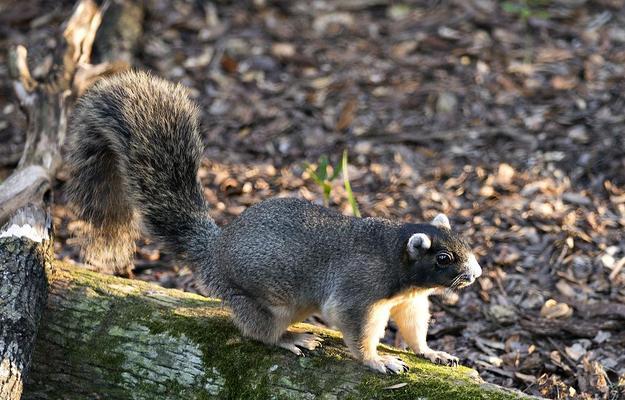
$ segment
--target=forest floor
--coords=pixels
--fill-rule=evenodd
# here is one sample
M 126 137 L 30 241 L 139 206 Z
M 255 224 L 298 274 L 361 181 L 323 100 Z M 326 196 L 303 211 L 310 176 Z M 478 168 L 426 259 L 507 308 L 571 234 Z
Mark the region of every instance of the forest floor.
M 625 0 L 548 0 L 499 2 L 494 0 L 418 1 L 351 0 L 321 1 L 216 1 L 148 0 L 144 31 L 135 66 L 187 85 L 201 108 L 207 149 L 200 174 L 215 220 L 224 225 L 252 204 L 274 196 L 297 196 L 321 203 L 323 195 L 304 167 L 325 155 L 336 166 L 344 149 L 349 150 L 349 178 L 362 214 L 419 223 L 443 211 L 472 244 L 485 272 L 478 283 L 456 294 L 434 299 L 430 346 L 456 354 L 487 381 L 550 398 L 625 399 L 625 95 Z M 59 24 L 68 16 L 73 1 L 29 0 L 10 3 L 0 14 L 0 48 L 19 41 L 54 48 Z M 15 105 L 4 52 L 0 57 L 0 179 L 14 167 L 23 146 L 24 117 Z M 153 244 L 142 240 L 136 253 L 136 278 L 195 291 L 190 270 L 176 266 Z M 80 225 L 65 205 L 63 186 L 68 173 L 60 171 L 54 213 L 57 257 L 77 261 L 79 253 L 72 235 Z M 351 214 L 340 178 L 334 182 L 330 206 Z M 391 324 L 386 340 L 396 341 Z

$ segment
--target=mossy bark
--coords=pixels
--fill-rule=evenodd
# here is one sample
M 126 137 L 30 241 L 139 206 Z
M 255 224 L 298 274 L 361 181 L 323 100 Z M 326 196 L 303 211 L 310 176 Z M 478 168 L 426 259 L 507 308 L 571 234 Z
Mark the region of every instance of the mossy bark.
M 31 356 L 34 346 L 37 327 L 45 301 L 46 291 L 46 282 L 44 274 L 44 264 L 52 258 L 49 243 L 45 242 L 40 243 L 27 239 L 11 237 L 1 237 L 0 242 L 0 400 L 19 400 L 22 393 L 24 379 L 28 372 L 31 360 Z
M 57 262 L 48 274 L 49 297 L 35 351 L 32 370 L 23 399 L 212 399 L 381 399 L 385 398 L 402 399 L 503 399 L 522 398 L 521 394 L 481 383 L 475 371 L 463 367 L 453 368 L 436 366 L 410 354 L 387 348 L 382 350 L 400 355 L 412 367 L 409 373 L 397 376 L 385 376 L 366 369 L 349 356 L 337 333 L 302 324 L 295 328 L 315 331 L 325 338 L 324 347 L 302 357 L 297 357 L 285 350 L 265 346 L 242 337 L 230 321 L 228 312 L 219 301 L 175 290 L 169 290 L 143 282 L 107 276 Z

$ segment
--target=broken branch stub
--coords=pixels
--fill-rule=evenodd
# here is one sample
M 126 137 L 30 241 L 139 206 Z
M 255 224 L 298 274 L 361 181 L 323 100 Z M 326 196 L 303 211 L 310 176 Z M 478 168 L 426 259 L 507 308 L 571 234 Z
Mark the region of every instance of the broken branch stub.
M 21 399 L 24 382 L 28 374 L 38 326 L 47 294 L 45 272 L 53 257 L 50 215 L 51 183 L 62 161 L 61 150 L 66 138 L 68 112 L 78 93 L 77 89 L 84 86 L 75 72 L 88 65 L 95 34 L 101 21 L 102 10 L 91 0 L 82 0 L 77 3 L 64 31 L 65 46 L 61 48 L 62 53 L 48 76 L 41 80 L 33 78 L 28 65 L 28 50 L 20 44 L 11 50 L 9 58 L 9 70 L 16 96 L 28 122 L 25 147 L 16 170 L 0 186 L 0 226 L 4 225 L 0 231 L 0 399 L 5 400 Z

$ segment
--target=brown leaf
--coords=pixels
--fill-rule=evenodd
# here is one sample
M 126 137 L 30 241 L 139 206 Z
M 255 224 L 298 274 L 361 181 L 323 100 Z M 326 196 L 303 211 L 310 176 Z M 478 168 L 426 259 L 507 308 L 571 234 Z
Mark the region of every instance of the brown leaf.
M 238 62 L 233 58 L 225 54 L 224 54 L 220 62 L 222 69 L 226 72 L 230 74 L 232 74 L 236 72 L 238 66 Z
M 350 98 L 343 106 L 338 120 L 336 126 L 336 131 L 342 131 L 346 129 L 351 125 L 356 114 L 357 107 L 358 103 L 356 98 Z

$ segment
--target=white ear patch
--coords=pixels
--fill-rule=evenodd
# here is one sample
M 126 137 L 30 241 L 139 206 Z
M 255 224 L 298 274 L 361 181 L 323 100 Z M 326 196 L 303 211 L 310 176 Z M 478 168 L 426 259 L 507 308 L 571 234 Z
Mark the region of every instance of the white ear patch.
M 440 213 L 432 220 L 431 224 L 437 227 L 442 228 L 451 229 L 450 222 L 448 218 L 445 214 Z
M 424 233 L 417 233 L 412 235 L 408 241 L 407 248 L 409 255 L 414 258 L 418 256 L 419 250 L 423 249 L 428 250 L 431 246 L 431 241 L 429 237 Z

